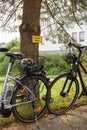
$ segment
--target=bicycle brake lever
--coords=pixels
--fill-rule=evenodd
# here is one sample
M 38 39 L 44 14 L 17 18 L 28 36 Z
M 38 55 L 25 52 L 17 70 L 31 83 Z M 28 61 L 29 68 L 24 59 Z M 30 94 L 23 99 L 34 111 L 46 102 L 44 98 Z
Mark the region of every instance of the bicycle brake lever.
M 85 50 L 87 50 L 87 47 L 85 47 Z

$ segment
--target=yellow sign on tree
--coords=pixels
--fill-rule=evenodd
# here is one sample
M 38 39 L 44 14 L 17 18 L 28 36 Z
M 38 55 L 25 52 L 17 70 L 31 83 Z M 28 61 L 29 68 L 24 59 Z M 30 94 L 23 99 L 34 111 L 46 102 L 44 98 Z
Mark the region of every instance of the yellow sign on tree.
M 32 35 L 32 43 L 42 43 L 42 37 L 40 36 L 36 36 Z

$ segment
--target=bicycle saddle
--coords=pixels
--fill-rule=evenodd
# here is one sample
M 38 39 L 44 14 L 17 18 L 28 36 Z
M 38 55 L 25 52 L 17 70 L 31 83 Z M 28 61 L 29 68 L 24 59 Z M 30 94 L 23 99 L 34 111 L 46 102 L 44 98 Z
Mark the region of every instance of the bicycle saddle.
M 25 58 L 23 54 L 21 53 L 13 52 L 15 53 L 9 52 L 8 51 L 5 55 L 10 57 L 14 59 L 21 59 Z
M 7 52 L 9 50 L 6 48 L 0 48 L 0 52 Z

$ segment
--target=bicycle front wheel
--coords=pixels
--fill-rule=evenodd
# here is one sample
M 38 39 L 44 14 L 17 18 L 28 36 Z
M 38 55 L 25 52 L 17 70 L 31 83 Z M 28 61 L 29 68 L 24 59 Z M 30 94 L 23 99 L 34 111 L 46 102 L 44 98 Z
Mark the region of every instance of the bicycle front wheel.
M 34 75 L 32 76 L 28 77 L 27 76 L 23 82 L 24 86 L 27 86 L 35 95 L 36 100 L 34 102 L 33 99 L 33 95 L 30 91 L 30 94 L 29 92 L 26 88 L 22 88 L 18 86 L 14 92 L 13 95 L 12 102 L 13 106 L 14 104 L 18 106 L 13 107 L 12 110 L 14 116 L 20 121 L 25 123 L 29 123 L 35 121 L 35 115 L 37 118 L 38 119 L 43 116 L 43 115 L 46 111 L 47 109 L 46 104 L 46 100 L 45 102 L 47 90 L 48 84 L 46 78 L 40 75 Z M 25 103 L 29 101 L 30 101 L 30 103 Z M 35 104 L 35 109 L 37 110 L 34 110 L 34 106 Z M 18 104 L 23 103 L 20 105 Z M 45 99 L 44 98 L 45 96 Z
M 77 98 L 78 94 L 78 83 L 77 79 L 72 77 L 70 74 L 66 73 L 64 74 L 63 74 L 55 78 L 51 84 L 50 90 L 47 93 L 47 104 L 48 110 L 52 113 L 56 115 L 60 115 L 63 114 L 69 110 L 75 102 Z

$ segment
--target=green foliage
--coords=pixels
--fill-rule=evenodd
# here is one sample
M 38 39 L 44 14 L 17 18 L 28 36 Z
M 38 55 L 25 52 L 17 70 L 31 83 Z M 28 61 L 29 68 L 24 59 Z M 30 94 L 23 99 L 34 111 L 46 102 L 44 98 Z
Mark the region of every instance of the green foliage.
M 45 70 L 46 70 L 48 75 L 56 75 L 62 72 L 62 71 L 66 71 L 68 68 L 68 67 L 64 59 L 64 55 L 61 55 L 57 54 L 53 55 L 47 54 L 48 55 L 40 56 L 40 64 L 44 65 Z M 0 55 L 0 75 L 5 75 L 7 70 L 7 68 L 9 61 L 9 57 L 6 57 L 2 52 Z M 10 42 L 9 43 L 7 46 L 7 48 L 10 50 L 8 51 L 15 52 L 19 52 L 20 44 L 18 39 L 15 39 Z M 13 75 L 18 74 L 18 73 L 20 70 L 20 64 L 17 60 L 17 62 L 15 62 L 14 66 L 13 64 L 12 73 Z
M 57 75 L 64 71 L 66 71 L 70 68 L 69 67 L 65 61 L 64 58 L 65 60 L 65 56 L 63 53 L 62 55 L 58 54 L 46 54 L 42 56 L 41 54 L 40 59 L 40 64 L 44 66 L 45 70 L 46 70 L 48 75 Z M 5 75 L 6 73 L 9 60 L 9 57 L 7 57 L 2 53 L 0 53 L 0 75 Z M 7 46 L 7 47 L 9 50 L 10 51 L 15 52 L 19 52 L 20 44 L 18 39 L 15 39 L 11 41 Z M 17 61 L 17 63 L 16 61 L 12 69 L 12 74 L 14 75 L 19 73 L 20 69 L 20 62 Z M 85 67 L 87 68 L 86 62 L 87 60 L 87 58 L 85 54 L 83 57 L 82 55 L 82 61 Z
M 2 118 L 4 117 L 0 118 L 0 127 L 4 127 L 10 125 L 14 120 L 15 122 L 15 119 L 12 114 L 9 118 Z
M 50 54 L 46 55 L 45 54 L 45 58 L 43 62 L 44 66 L 44 67 L 46 70 L 49 76 L 50 75 L 57 75 L 63 71 L 66 71 L 68 69 L 68 65 L 66 63 L 64 59 L 64 57 L 66 56 L 57 54 L 53 55 L 48 55 Z
M 15 39 L 10 42 L 9 43 L 7 46 L 8 49 L 12 52 L 18 52 L 20 49 L 20 43 L 18 39 L 17 38 Z
M 57 75 L 63 71 L 65 71 L 69 68 L 68 67 L 64 59 L 64 55 L 61 55 L 57 54 L 53 55 L 47 54 L 48 55 L 40 56 L 40 64 L 44 65 L 45 70 L 46 70 L 48 75 Z M 0 55 L 0 75 L 5 75 L 6 73 L 9 61 L 9 57 L 6 57 L 2 52 Z M 10 50 L 8 51 L 15 52 L 19 52 L 20 43 L 19 43 L 18 39 L 15 39 L 11 41 L 7 46 L 7 48 Z M 18 73 L 20 70 L 20 64 L 17 60 L 17 62 L 15 62 L 12 68 L 12 73 L 13 75 L 18 74 Z
M 0 62 L 0 76 L 3 75 L 5 75 L 7 70 L 8 60 L 9 60 L 8 57 L 3 56 L 3 60 L 1 61 Z M 1 59 L 1 55 L 0 57 Z
M 5 75 L 6 73 L 9 61 L 10 60 L 9 57 L 5 56 L 5 54 L 4 53 L 0 53 L 0 75 Z M 18 39 L 16 39 L 12 40 L 12 41 L 8 43 L 7 48 L 8 48 L 10 52 L 19 52 L 20 44 Z M 18 63 L 16 62 L 13 67 L 12 72 L 13 74 L 17 74 L 19 71 Z

